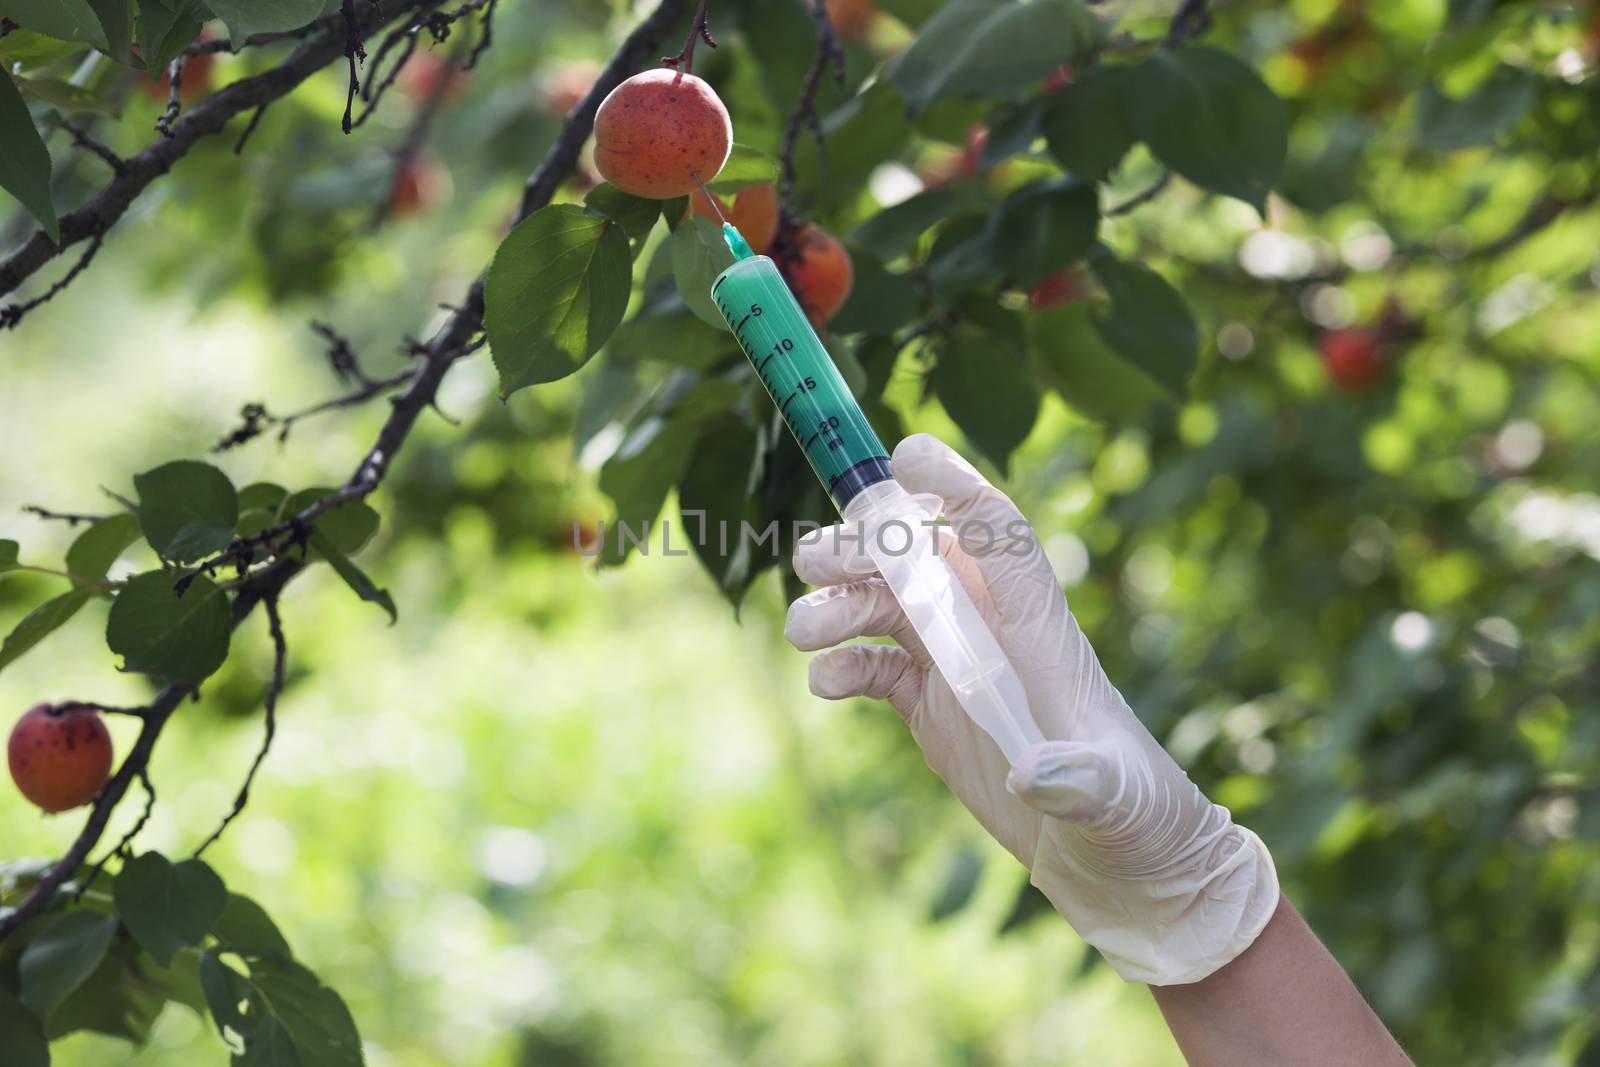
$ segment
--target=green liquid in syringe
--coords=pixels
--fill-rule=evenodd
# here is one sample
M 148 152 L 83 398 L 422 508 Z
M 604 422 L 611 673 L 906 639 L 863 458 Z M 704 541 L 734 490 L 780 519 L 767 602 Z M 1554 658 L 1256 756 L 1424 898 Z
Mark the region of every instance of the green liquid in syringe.
M 861 489 L 891 477 L 889 457 L 772 259 L 762 255 L 738 259 L 712 284 L 712 298 L 840 512 Z

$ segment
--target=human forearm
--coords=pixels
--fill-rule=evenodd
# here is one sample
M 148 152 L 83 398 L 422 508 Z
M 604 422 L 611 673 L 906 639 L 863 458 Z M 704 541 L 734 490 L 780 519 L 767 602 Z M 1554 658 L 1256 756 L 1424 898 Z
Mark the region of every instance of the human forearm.
M 1185 985 L 1151 986 L 1153 995 L 1190 1066 L 1267 1067 L 1359 1065 L 1363 1067 L 1407 1067 L 1411 1062 L 1338 964 L 1284 896 L 1280 898 L 1275 914 L 1252 945 L 1235 959 L 1201 981 Z

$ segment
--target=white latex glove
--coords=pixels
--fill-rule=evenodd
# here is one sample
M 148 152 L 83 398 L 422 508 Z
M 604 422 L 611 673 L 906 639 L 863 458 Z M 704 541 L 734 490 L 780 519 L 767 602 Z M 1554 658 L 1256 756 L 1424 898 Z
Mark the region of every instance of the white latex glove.
M 1273 860 L 1260 840 L 1205 797 L 1143 726 L 1107 678 L 1068 606 L 1039 542 L 1013 503 L 955 452 L 927 434 L 902 440 L 892 459 L 894 476 L 909 492 L 937 494 L 952 529 L 973 523 L 967 544 L 993 543 L 986 551 L 969 556 L 947 535 L 946 556 L 1023 680 L 1033 714 L 1046 740 L 1011 768 L 994 742 L 970 720 L 926 654 L 882 578 L 849 573 L 844 565 L 855 549 L 836 527 L 812 533 L 798 545 L 793 566 L 803 582 L 823 587 L 793 602 L 784 634 L 800 650 L 830 649 L 811 661 L 811 691 L 830 700 L 861 696 L 888 700 L 904 718 L 931 767 L 989 831 L 1031 871 L 1031 880 L 1087 942 L 1096 947 L 1124 979 L 1160 985 L 1194 983 L 1232 960 L 1253 942 L 1275 910 L 1279 893 Z M 831 647 L 857 637 L 890 636 L 900 644 Z

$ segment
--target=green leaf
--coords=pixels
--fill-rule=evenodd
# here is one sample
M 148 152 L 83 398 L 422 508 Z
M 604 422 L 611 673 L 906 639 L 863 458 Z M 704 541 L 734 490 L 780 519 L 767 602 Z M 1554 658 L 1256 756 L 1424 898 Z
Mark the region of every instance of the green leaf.
M 687 463 L 699 428 L 691 421 L 652 416 L 634 428 L 600 470 L 599 487 L 616 505 L 616 521 L 606 529 L 601 559 L 608 563 L 620 563 L 633 548 L 632 542 L 622 536 L 617 524 L 626 524 L 635 535 L 641 535 L 644 524 L 658 515 L 669 491 L 680 479 Z
M 140 536 L 139 518 L 131 514 L 119 513 L 94 522 L 75 538 L 66 555 L 66 570 L 79 577 L 95 580 L 103 579 L 111 566 Z
M 397 609 L 390 594 L 378 586 L 340 550 L 330 537 L 314 528 L 309 540 L 310 545 L 323 555 L 338 575 L 364 601 L 376 604 L 388 614 L 392 624 L 397 621 Z
M 251 983 L 260 994 L 259 1002 L 270 1016 L 280 1021 L 291 1037 L 303 1067 L 361 1067 L 363 1060 L 360 1039 L 353 1018 L 342 999 L 335 991 L 321 983 L 313 972 L 293 961 L 279 958 L 256 961 L 252 966 Z
M 551 205 L 539 210 L 516 227 L 498 247 L 485 287 L 486 326 L 504 397 L 529 385 L 561 379 L 581 367 L 604 343 L 625 313 L 631 286 L 631 255 L 622 225 L 588 213 L 576 205 Z
M 1110 312 L 1095 321 L 1105 343 L 1141 370 L 1170 395 L 1177 397 L 1185 393 L 1197 364 L 1199 339 L 1197 326 L 1181 295 L 1158 274 L 1144 267 L 1105 257 L 1093 261 L 1094 272 L 1112 300 Z
M 958 293 L 983 280 L 1003 275 L 1026 287 L 1055 270 L 1084 257 L 1093 245 L 1099 220 L 1096 189 L 1072 177 L 1033 183 L 1011 193 L 978 224 L 959 218 L 941 233 L 929 255 L 928 278 L 944 292 Z
M 23 951 L 19 963 L 21 999 L 37 1019 L 47 1022 L 52 1012 L 95 971 L 106 954 L 117 928 L 117 918 L 88 910 L 74 910 L 52 914 L 41 920 L 36 932 Z
M 147 972 L 145 968 L 153 965 L 129 938 L 117 937 L 112 942 L 105 956 L 91 974 L 65 998 L 50 1016 L 46 1029 L 46 1037 L 53 1040 L 75 1031 L 90 1031 L 141 1043 L 148 1037 L 150 1028 L 166 1003 L 166 993 L 157 980 L 161 972 Z
M 141 0 L 137 25 L 137 38 L 146 69 L 151 78 L 159 79 L 172 59 L 198 37 L 204 21 L 211 16 L 202 0 Z
M 1134 68 L 1095 65 L 1079 80 L 1065 86 L 1046 100 L 1042 129 L 1051 152 L 1061 164 L 1074 174 L 1091 181 L 1103 180 L 1133 145 L 1136 137 L 1124 111 L 1123 98 L 1137 89 L 1130 83 L 1138 78 Z
M 207 1006 L 220 1035 L 226 1038 L 228 1030 L 237 1035 L 244 1035 L 251 1027 L 253 1020 L 247 1020 L 243 1010 L 252 993 L 248 978 L 221 961 L 215 949 L 201 953 L 199 964 L 199 977 Z
M 999 166 L 1014 156 L 1029 152 L 1034 144 L 1042 135 L 1042 126 L 1047 100 L 1035 98 L 1020 106 L 1002 105 L 993 115 L 979 155 L 979 169 L 986 172 Z
M 30 30 L 62 40 L 88 45 L 106 52 L 109 46 L 105 32 L 93 8 L 87 0 L 6 0 L 5 15 L 13 21 Z
M 280 511 L 280 506 L 287 497 L 287 491 L 281 486 L 271 483 L 260 482 L 250 484 L 239 490 L 238 499 L 241 512 L 247 510 L 265 510 L 273 513 L 276 518 Z
M 611 219 L 621 225 L 631 240 L 639 241 L 646 237 L 662 213 L 663 201 L 643 198 L 629 194 L 607 183 L 601 183 L 593 188 L 585 197 L 585 204 L 591 212 Z
M 210 9 L 227 24 L 231 40 L 236 46 L 253 33 L 294 30 L 302 27 L 322 14 L 325 0 L 209 0 Z
M 230 611 L 225 591 L 204 575 L 194 575 L 180 597 L 175 590 L 177 579 L 168 572 L 157 570 L 132 577 L 113 600 L 108 618 L 107 643 L 113 652 L 123 656 L 125 669 L 176 681 L 199 682 L 214 672 L 226 660 L 230 639 Z
M 239 512 L 238 495 L 230 480 L 217 468 L 197 461 L 181 460 L 168 463 L 134 477 L 139 500 L 139 519 L 145 538 L 162 557 L 182 563 L 191 562 L 214 554 L 227 546 L 233 539 Z
M 13 540 L 5 539 L 0 539 L 0 573 L 13 569 L 18 565 L 18 557 L 20 549 L 19 543 Z
M 1517 123 L 1533 107 L 1538 95 L 1538 80 L 1532 72 L 1502 64 L 1472 93 L 1462 98 L 1451 98 L 1430 84 L 1418 93 L 1417 118 L 1418 142 L 1422 147 L 1438 151 L 1448 151 L 1491 143 Z
M 904 99 L 893 86 L 879 80 L 825 116 L 821 124 L 827 147 L 825 169 L 813 136 L 801 137 L 795 156 L 798 187 L 824 205 L 840 205 L 854 201 L 873 170 L 898 154 L 911 134 Z
M 737 142 L 732 145 L 729 157 L 715 179 L 707 184 L 713 192 L 724 194 L 735 193 L 747 187 L 776 182 L 779 177 L 778 164 L 773 158 L 754 148 Z
M 228 950 L 246 956 L 293 955 L 288 942 L 262 907 L 251 898 L 235 893 L 229 893 L 225 910 L 213 926 L 211 931 Z
M 0 141 L 6 148 L 0 155 L 0 186 L 17 199 L 42 225 L 53 241 L 60 243 L 59 225 L 51 194 L 52 162 L 13 79 L 8 75 L 0 77 Z
M 674 281 L 681 297 L 697 318 L 714 328 L 725 330 L 726 324 L 711 297 L 710 290 L 717 276 L 733 263 L 733 257 L 723 241 L 719 225 L 695 214 L 675 231 L 670 239 Z
M 22 95 L 26 98 L 47 104 L 64 115 L 85 114 L 117 114 L 119 109 L 113 101 L 99 95 L 90 89 L 55 79 L 14 75 L 13 79 Z
M 923 192 L 871 216 L 852 233 L 849 243 L 869 249 L 887 261 L 907 252 L 921 235 L 962 208 L 975 202 L 972 196 L 950 189 L 938 189 Z
M 937 922 L 955 915 L 965 907 L 972 898 L 977 888 L 983 869 L 983 858 L 977 851 L 969 846 L 963 846 L 955 851 L 951 857 L 938 893 L 930 904 L 928 917 L 930 922 Z
M 48 601 L 29 612 L 7 636 L 0 646 L 0 671 L 5 668 L 55 630 L 70 620 L 92 595 L 89 589 L 77 588 Z
M 48 1044 L 38 1021 L 9 990 L 0 985 L 0 1048 L 5 1049 L 7 1067 L 49 1067 L 50 1059 Z
M 1099 220 L 1098 199 L 1095 187 L 1072 179 L 1058 179 L 1031 184 L 1009 194 L 991 217 L 985 238 L 990 245 L 989 258 L 1003 267 L 1018 285 L 1029 286 L 1051 272 L 1083 258 L 1094 245 Z
M 0 39 L 0 64 L 9 69 L 19 69 L 24 72 L 43 69 L 63 60 L 86 52 L 89 46 L 60 40 L 24 29 L 18 29 Z
M 1038 358 L 1043 376 L 1072 408 L 1094 420 L 1111 423 L 1137 420 L 1154 405 L 1170 402 L 1160 386 L 1141 370 L 1109 347 L 1099 333 L 1091 301 L 1084 300 L 1028 314 L 1029 350 Z
M 227 892 L 220 877 L 201 860 L 191 859 L 174 864 L 157 852 L 147 852 L 126 862 L 117 876 L 113 888 L 114 901 L 122 921 L 136 941 L 161 965 L 166 967 L 179 949 L 200 944 L 213 924 L 221 917 L 227 904 Z
M 953 0 L 926 22 L 909 48 L 890 65 L 886 77 L 899 88 L 914 111 L 943 98 L 968 95 L 1005 95 L 1041 80 L 1065 63 L 1074 63 L 1100 38 L 1099 22 L 1076 0 L 1032 0 L 1026 4 L 1007 0 Z
M 645 360 L 659 361 L 685 367 L 706 368 L 738 352 L 730 333 L 723 327 L 712 328 L 691 313 L 674 288 L 665 291 L 671 299 L 663 299 L 656 309 L 646 307 L 619 327 L 610 340 L 608 350 L 616 360 L 630 363 Z
M 201 981 L 216 1024 L 238 1035 L 244 1050 L 235 1056 L 234 1063 L 242 1067 L 358 1067 L 364 1063 L 358 1031 L 348 1009 L 337 993 L 322 984 L 311 971 L 284 957 L 252 959 L 248 977 L 237 972 L 208 951 L 201 959 Z
M 729 415 L 717 419 L 698 440 L 678 488 L 682 534 L 723 595 L 737 608 L 754 577 L 750 539 L 744 536 L 740 523 L 757 519 L 754 496 L 759 473 L 757 434 L 737 416 Z
M 374 509 L 362 501 L 356 500 L 335 507 L 312 520 L 312 528 L 344 555 L 355 555 L 368 544 L 380 525 L 380 517 Z M 278 508 L 282 521 L 301 512 L 320 500 L 336 493 L 336 489 L 319 487 L 299 491 L 287 497 Z
M 103 30 L 107 41 L 107 53 L 119 63 L 132 66 L 134 59 L 132 49 L 135 4 L 133 0 L 89 0 Z
M 1201 47 L 1161 49 L 1137 66 L 1121 83 L 1127 90 L 1124 101 L 1130 126 L 1164 164 L 1199 186 L 1244 200 L 1263 212 L 1267 194 L 1281 174 L 1287 149 L 1288 117 L 1286 106 L 1247 65 L 1228 53 Z
M 1007 469 L 1010 453 L 1028 436 L 1037 418 L 1039 403 L 1038 391 L 1029 376 L 1021 353 L 1005 340 L 993 334 L 963 327 L 944 340 L 933 374 L 934 391 L 949 416 L 976 447 L 1003 472 Z
M 921 295 L 915 281 L 907 275 L 886 270 L 877 258 L 861 250 L 851 250 L 854 279 L 848 300 L 828 326 L 831 330 L 840 335 L 859 332 L 887 333 L 903 327 L 917 315 L 922 305 Z

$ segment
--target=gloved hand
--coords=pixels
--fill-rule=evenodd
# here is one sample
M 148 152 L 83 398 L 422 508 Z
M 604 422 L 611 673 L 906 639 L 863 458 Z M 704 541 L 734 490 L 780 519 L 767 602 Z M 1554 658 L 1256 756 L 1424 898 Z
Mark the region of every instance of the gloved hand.
M 902 440 L 891 461 L 895 477 L 908 492 L 937 494 L 952 530 L 969 530 L 965 544 L 988 547 L 969 556 L 948 533 L 941 539 L 947 558 L 1024 682 L 1030 708 L 1046 740 L 1010 768 L 995 743 L 970 720 L 930 660 L 883 580 L 845 569 L 854 548 L 835 526 L 802 539 L 793 562 L 799 578 L 821 588 L 793 602 L 784 634 L 800 650 L 831 649 L 814 658 L 809 675 L 811 691 L 828 699 L 864 696 L 888 700 L 905 719 L 930 766 L 988 830 L 1030 870 L 1032 881 L 1086 941 L 1097 948 L 1124 979 L 1160 985 L 1195 983 L 1235 958 L 1254 941 L 1276 909 L 1279 891 L 1272 859 L 1260 840 L 1205 797 L 1143 726 L 1108 679 L 1072 614 L 1036 537 L 1012 502 L 955 452 L 927 434 Z M 891 636 L 899 645 L 829 646 L 870 636 Z

